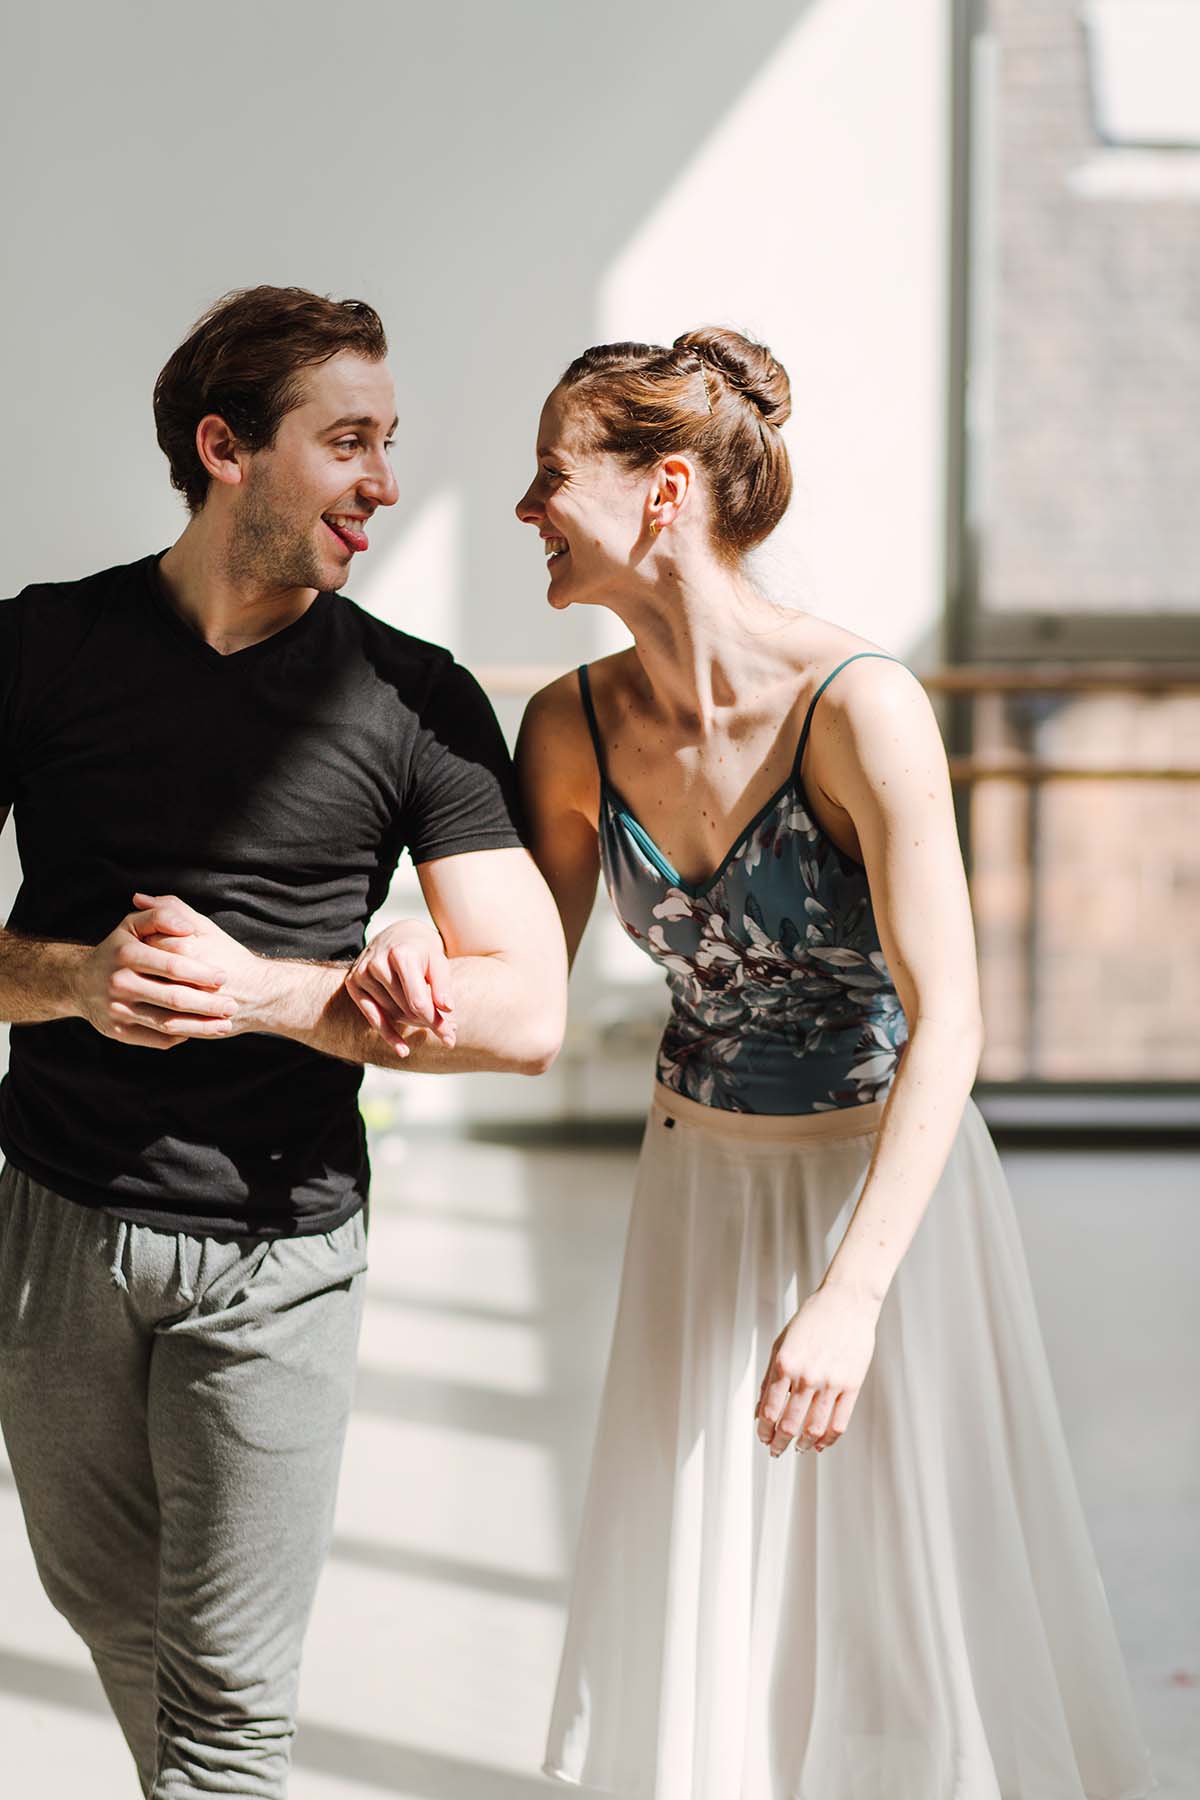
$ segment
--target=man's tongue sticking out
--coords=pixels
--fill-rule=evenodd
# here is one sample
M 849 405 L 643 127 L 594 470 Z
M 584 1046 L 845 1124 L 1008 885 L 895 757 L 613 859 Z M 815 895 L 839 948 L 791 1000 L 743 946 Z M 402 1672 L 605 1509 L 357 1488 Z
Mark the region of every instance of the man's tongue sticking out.
M 341 514 L 325 514 L 323 518 L 324 523 L 343 544 L 353 552 L 362 552 L 368 550 L 368 540 L 361 528 L 363 521 L 352 516 Z

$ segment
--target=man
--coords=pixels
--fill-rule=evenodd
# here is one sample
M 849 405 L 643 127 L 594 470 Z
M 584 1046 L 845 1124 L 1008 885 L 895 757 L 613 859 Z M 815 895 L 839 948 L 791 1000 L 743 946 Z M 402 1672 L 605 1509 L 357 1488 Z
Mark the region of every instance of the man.
M 149 1796 L 285 1794 L 301 1640 L 330 1531 L 362 1295 L 367 1164 L 356 1099 L 364 1061 L 398 1068 L 543 1070 L 558 1050 L 565 1006 L 565 961 L 556 910 L 513 825 L 508 757 L 487 700 L 447 652 L 384 626 L 340 594 L 375 510 L 398 498 L 388 453 L 396 412 L 381 323 L 365 304 L 260 287 L 225 297 L 168 361 L 154 392 L 158 437 L 191 518 L 169 551 L 74 583 L 33 587 L 0 605 L 0 822 L 14 808 L 24 881 L 0 945 L 0 1016 L 13 1022 L 11 1065 L 0 1099 L 0 1417 L 39 1572 L 50 1597 L 88 1644 Z M 450 960 L 452 1008 L 440 948 L 397 944 L 399 975 L 426 986 L 427 1030 L 373 1032 L 343 984 L 405 846 Z

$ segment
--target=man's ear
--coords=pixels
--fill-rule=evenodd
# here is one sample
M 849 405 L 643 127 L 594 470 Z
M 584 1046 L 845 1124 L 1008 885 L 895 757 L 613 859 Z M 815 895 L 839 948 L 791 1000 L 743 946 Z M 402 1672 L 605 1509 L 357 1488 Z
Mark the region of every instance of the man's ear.
M 202 465 L 212 480 L 231 486 L 238 486 L 243 481 L 248 453 L 238 440 L 224 419 L 219 414 L 207 414 L 198 422 L 195 437 L 195 447 Z

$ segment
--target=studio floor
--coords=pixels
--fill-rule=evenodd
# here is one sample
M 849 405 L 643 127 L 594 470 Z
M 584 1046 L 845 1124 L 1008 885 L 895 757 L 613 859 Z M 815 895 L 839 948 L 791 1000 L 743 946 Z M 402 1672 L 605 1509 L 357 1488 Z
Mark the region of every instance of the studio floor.
M 368 1304 L 334 1543 L 309 1634 L 291 1800 L 530 1800 L 556 1791 L 537 1774 L 558 1653 L 567 1581 L 613 1311 L 634 1151 L 527 1147 L 423 1135 L 377 1143 Z M 1163 1800 L 1196 1800 L 1200 1792 L 1200 1461 L 1195 1390 L 1194 1302 L 1200 1283 L 1200 1155 L 1182 1151 L 1020 1151 L 1006 1155 L 1070 1447 Z M 55 1800 L 136 1800 L 134 1773 L 83 1648 L 44 1599 L 32 1567 L 10 1474 L 0 1460 L 0 1794 Z

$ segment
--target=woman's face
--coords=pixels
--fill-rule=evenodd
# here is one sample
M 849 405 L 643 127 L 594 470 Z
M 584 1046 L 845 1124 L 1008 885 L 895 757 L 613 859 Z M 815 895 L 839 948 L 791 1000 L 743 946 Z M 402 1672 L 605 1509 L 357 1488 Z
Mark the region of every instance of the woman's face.
M 583 433 L 572 416 L 568 396 L 556 388 L 546 402 L 539 425 L 536 476 L 515 508 L 518 519 L 537 528 L 548 561 L 550 605 L 561 608 L 578 602 L 609 604 L 653 542 L 647 510 L 654 482 L 650 471 L 630 471 L 613 455 L 586 450 Z

